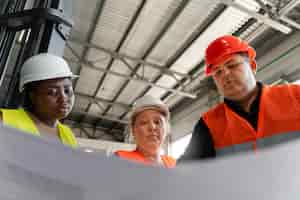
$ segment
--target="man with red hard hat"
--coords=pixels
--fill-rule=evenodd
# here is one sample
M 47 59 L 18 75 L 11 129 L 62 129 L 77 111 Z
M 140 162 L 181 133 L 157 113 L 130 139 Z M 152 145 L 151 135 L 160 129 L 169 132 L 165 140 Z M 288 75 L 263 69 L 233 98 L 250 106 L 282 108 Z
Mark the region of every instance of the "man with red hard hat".
M 217 105 L 202 115 L 194 129 L 192 138 L 181 160 L 192 160 L 227 155 L 237 152 L 250 151 L 256 151 L 263 147 L 270 146 L 299 137 L 300 139 L 300 85 L 290 84 L 275 86 L 264 85 L 255 79 L 256 65 L 255 57 L 257 52 L 246 42 L 234 36 L 227 35 L 218 38 L 209 44 L 205 53 L 205 69 L 206 75 L 212 77 L 217 87 L 219 92 L 224 98 L 224 102 Z

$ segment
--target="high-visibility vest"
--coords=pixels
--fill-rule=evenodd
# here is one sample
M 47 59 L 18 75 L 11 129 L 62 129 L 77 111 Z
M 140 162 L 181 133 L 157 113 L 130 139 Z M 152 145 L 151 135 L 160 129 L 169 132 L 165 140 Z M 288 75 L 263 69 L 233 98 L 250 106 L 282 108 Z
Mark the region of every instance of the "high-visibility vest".
M 2 113 L 2 118 L 3 124 L 16 128 L 25 132 L 30 133 L 37 136 L 40 136 L 38 129 L 33 121 L 23 108 L 19 108 L 21 109 L 0 109 Z M 62 143 L 69 146 L 73 147 L 77 147 L 78 145 L 76 139 L 73 134 L 70 128 L 66 126 L 59 122 L 58 121 L 58 125 L 59 137 Z
M 300 85 L 292 84 L 287 85 L 273 86 L 263 86 L 262 91 L 259 108 L 257 130 L 252 127 L 249 122 L 241 117 L 233 111 L 224 103 L 219 104 L 215 108 L 210 110 L 203 115 L 203 119 L 208 127 L 212 136 L 217 156 L 243 151 L 260 148 L 284 142 L 296 138 L 300 138 Z
M 141 153 L 136 150 L 132 151 L 119 151 L 115 152 L 115 156 L 116 155 L 124 159 L 129 160 L 140 163 L 147 165 L 151 165 L 151 163 L 145 159 L 145 158 Z M 169 168 L 174 168 L 176 165 L 176 160 L 169 156 L 165 156 L 163 155 L 162 154 L 161 159 L 164 165 L 164 167 Z

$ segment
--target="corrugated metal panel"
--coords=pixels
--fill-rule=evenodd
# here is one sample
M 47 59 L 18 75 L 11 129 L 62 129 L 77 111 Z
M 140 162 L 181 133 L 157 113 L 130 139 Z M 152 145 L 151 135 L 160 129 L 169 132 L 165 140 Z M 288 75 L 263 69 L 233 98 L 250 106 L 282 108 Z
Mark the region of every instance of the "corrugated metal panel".
M 137 21 L 135 25 L 132 29 L 122 48 L 121 47 L 121 52 L 131 55 L 139 57 L 143 55 L 148 47 L 151 45 L 154 40 L 158 35 L 158 34 L 170 17 L 172 13 L 180 4 L 181 0 L 164 0 L 162 1 L 147 1 L 143 11 Z
M 112 107 L 108 112 L 109 115 L 116 116 L 120 116 L 127 110 L 122 107 L 114 105 L 113 107 L 112 105 Z
M 279 9 L 283 8 L 285 5 L 292 1 L 293 0 L 266 0 L 267 2 L 273 6 L 275 6 L 279 5 Z M 279 3 L 281 4 L 278 4 Z
M 139 5 L 142 1 L 132 1 L 124 3 L 119 1 L 107 1 L 104 11 L 101 16 L 95 32 L 93 42 L 97 44 L 98 43 L 107 48 L 113 50 L 115 50 L 121 41 L 120 41 L 124 34 L 131 21 L 133 16 Z M 124 83 L 124 79 L 120 77 L 108 74 L 105 79 L 101 87 L 96 94 L 108 99 L 112 99 L 118 90 L 118 88 Z M 123 64 L 118 61 L 114 62 L 117 66 L 115 71 L 121 73 L 128 74 L 129 72 L 128 68 Z M 108 63 L 104 64 L 101 63 L 97 64 L 103 68 L 106 68 Z M 100 80 L 98 78 L 98 83 Z M 91 54 L 88 55 L 91 57 Z
M 83 67 L 81 68 L 80 75 L 78 82 L 76 86 L 76 91 L 80 92 L 85 94 L 94 95 L 95 92 L 97 88 L 98 83 L 104 73 L 95 69 L 91 69 L 90 67 L 86 65 L 82 65 Z M 90 57 L 89 55 L 88 61 L 92 63 L 94 67 L 98 67 L 104 69 L 107 65 L 109 63 L 110 57 L 109 55 L 97 50 L 90 50 L 89 53 Z
M 167 21 L 173 11 L 174 11 L 181 1 L 167 0 L 163 1 L 148 1 L 143 11 L 137 21 L 137 22 L 130 32 L 128 37 L 124 44 L 120 50 L 121 53 L 125 53 L 137 57 L 141 57 L 153 41 L 158 35 L 157 35 Z M 110 87 L 115 87 L 119 90 L 124 82 L 121 78 L 117 85 L 116 83 L 112 86 L 111 76 L 107 76 L 104 82 L 104 85 L 110 85 Z M 146 73 L 144 73 L 146 78 L 152 78 L 156 74 L 158 74 L 158 70 L 148 67 L 144 68 Z M 114 63 L 111 70 L 120 70 L 119 66 Z M 107 98 L 113 98 L 116 94 L 111 93 Z M 127 96 L 132 96 L 132 94 L 128 94 L 124 96 L 128 100 Z M 123 101 L 122 96 L 117 101 Z M 137 73 L 142 74 L 142 69 Z
M 158 60 L 162 63 L 165 63 L 178 49 L 193 32 L 201 25 L 212 10 L 216 7 L 216 3 L 212 1 L 195 0 L 190 2 L 174 24 L 167 33 L 165 37 L 161 41 L 160 43 L 150 56 L 151 61 Z M 176 84 L 175 79 L 169 76 L 164 76 L 158 81 L 158 85 L 159 84 L 166 87 L 170 87 L 170 88 Z M 161 97 L 165 92 L 165 90 L 157 88 L 153 88 L 147 93 L 154 96 Z M 188 72 L 185 69 L 184 73 Z
M 82 69 L 81 67 L 80 77 L 78 80 L 75 90 L 81 93 L 91 95 L 95 92 L 97 86 L 97 82 L 99 81 L 103 74 L 103 73 L 94 69 L 88 68 L 88 67 L 83 65 Z
M 104 47 L 112 50 L 116 49 L 129 24 L 131 21 L 134 14 L 142 0 L 134 0 L 124 1 L 112 0 L 110 1 L 106 1 L 104 5 L 104 9 L 96 26 L 96 29 L 92 41 L 95 44 L 99 44 Z M 118 76 L 108 75 L 106 78 L 108 84 L 104 84 L 99 90 L 97 95 L 100 95 L 108 99 L 112 99 L 113 95 L 117 92 L 117 88 L 124 80 Z M 96 52 L 90 51 L 89 50 L 88 55 L 89 60 L 94 60 L 99 58 Z M 103 62 L 97 62 L 96 65 L 102 68 L 106 68 L 110 59 Z M 93 93 L 95 93 L 101 77 L 95 80 L 95 85 Z M 118 70 L 122 69 L 127 72 L 126 67 L 120 68 L 120 63 L 118 66 Z
M 167 98 L 166 102 L 169 106 L 171 108 L 177 103 L 183 99 L 184 98 L 177 95 L 172 95 Z M 191 91 L 195 92 L 196 88 L 200 85 L 200 76 L 198 77 L 197 75 L 197 77 L 194 81 L 190 82 L 186 88 L 187 91 Z M 198 98 L 201 98 L 201 96 L 198 96 Z
M 76 96 L 74 105 L 73 110 L 81 111 L 85 111 L 83 110 L 87 107 L 86 106 L 89 102 L 88 100 L 78 97 L 77 98 Z
M 71 37 L 75 37 L 84 40 L 86 40 L 88 32 L 88 31 L 92 25 L 93 26 L 92 22 L 93 16 L 95 12 L 95 6 L 99 0 L 91 0 L 87 2 L 79 0 L 75 0 L 72 2 L 73 10 L 73 14 L 72 18 L 74 21 L 74 25 L 71 32 Z M 85 91 L 84 84 L 80 84 L 86 82 L 85 80 L 89 80 L 84 76 L 86 74 L 86 70 L 83 74 L 79 72 L 80 65 L 77 63 L 71 63 L 69 62 L 72 71 L 79 75 L 79 74 L 83 75 L 77 80 L 82 83 L 77 84 L 77 86 L 76 90 L 82 91 L 81 89 L 82 87 Z M 82 54 L 84 47 L 79 45 L 75 43 L 68 42 L 68 43 L 71 47 L 78 55 L 82 55 Z M 73 60 L 77 60 L 77 59 L 69 49 L 70 48 L 65 48 L 64 54 L 66 58 L 68 58 Z
M 189 3 L 173 25 L 170 28 L 167 33 L 160 42 L 150 55 L 148 59 L 152 61 L 157 62 L 164 64 L 176 51 L 187 39 L 198 27 L 199 25 L 203 23 L 206 18 L 212 10 L 216 7 L 216 2 L 209 0 L 194 0 Z
M 104 9 L 96 26 L 96 30 L 92 42 L 96 44 L 100 44 L 105 47 L 111 49 L 115 49 L 117 46 L 129 23 L 134 13 L 141 1 L 142 0 L 128 0 L 124 1 L 114 0 L 110 0 L 105 2 Z
M 114 50 L 117 46 L 125 31 L 136 9 L 140 2 L 140 0 L 119 1 L 115 0 L 106 1 L 104 5 L 104 9 L 96 26 L 96 30 L 92 39 L 92 43 L 99 44 L 104 47 Z M 104 85 L 99 92 L 104 97 L 108 99 L 112 98 L 112 94 L 116 93 L 116 89 L 110 89 L 119 85 L 122 80 L 118 77 L 114 76 L 109 76 L 108 81 L 110 85 Z M 91 49 L 88 53 L 88 60 L 95 60 L 99 59 L 99 52 Z M 99 81 L 100 81 L 101 77 L 97 77 L 97 79 L 91 79 L 90 73 L 87 80 L 93 80 L 93 93 L 95 92 Z M 96 64 L 102 68 L 106 68 L 109 61 L 109 59 Z
M 125 80 L 125 78 L 121 78 L 118 76 L 112 75 L 108 75 L 106 78 L 107 81 L 104 82 L 101 87 L 97 94 L 98 97 L 102 97 L 109 100 L 112 100 L 115 94 L 118 92 L 120 85 L 122 85 Z
M 226 34 L 232 34 L 251 17 L 234 8 L 227 8 L 221 15 L 201 36 L 191 47 L 191 48 L 187 50 L 186 55 L 184 55 L 171 67 L 176 70 L 182 70 L 186 68 L 181 68 L 178 66 L 190 66 L 189 68 L 191 69 L 203 59 L 205 49 L 210 42 L 217 37 Z M 255 2 L 251 0 L 247 0 L 242 2 L 244 6 L 248 8 L 253 10 L 258 11 L 259 5 Z M 172 106 L 178 102 L 183 98 L 179 96 L 174 96 L 168 99 L 168 105 Z M 193 86 L 186 89 L 193 90 L 200 82 L 200 80 L 204 78 L 204 73 L 200 73 L 203 74 L 190 85 Z M 198 52 L 198 61 L 194 54 L 194 57 L 192 52 Z M 256 27 L 257 23 L 256 24 L 252 27 Z M 203 69 L 200 70 L 203 72 Z M 222 29 L 219 28 L 222 27 Z M 183 72 L 185 71 L 180 71 Z
M 135 81 L 130 81 L 130 82 L 126 88 L 123 91 L 118 99 L 118 101 L 121 101 L 125 103 L 129 104 L 129 103 L 134 101 L 136 97 L 136 95 L 141 93 L 146 87 L 144 84 L 141 84 Z
M 156 69 L 153 68 L 148 66 L 143 66 L 145 67 L 140 67 L 139 71 L 138 69 L 138 74 L 139 74 L 143 77 L 144 77 L 149 80 L 153 80 L 156 76 L 158 74 L 160 74 L 160 70 Z
M 199 63 L 203 60 L 204 54 L 206 48 L 211 41 L 220 36 L 227 34 L 231 34 L 235 31 L 241 26 L 248 20 L 249 20 L 250 16 L 234 8 L 229 7 L 212 23 L 194 43 L 174 64 L 171 68 L 172 69 L 182 73 L 186 73 L 188 72 Z M 243 6 L 248 5 L 248 8 L 256 11 L 260 8 L 255 4 L 247 4 Z M 167 78 L 162 77 L 158 82 L 158 84 L 165 84 L 172 85 L 164 80 Z M 155 89 L 156 90 L 151 89 L 148 93 L 153 95 L 159 90 Z M 163 94 L 162 90 L 160 93 Z
M 124 118 L 128 120 L 131 114 L 129 111 Z
M 239 37 L 243 39 L 246 39 L 247 40 L 252 33 L 253 35 L 253 31 L 254 33 L 259 27 L 263 25 L 263 23 L 259 22 L 257 22 L 255 23 L 242 33 Z
M 110 55 L 98 50 L 94 49 L 90 49 L 86 58 L 85 59 L 89 61 L 93 62 L 93 64 L 97 67 L 101 68 L 105 68 L 109 62 L 109 61 L 111 57 Z
M 250 16 L 234 8 L 229 7 L 214 21 L 212 25 L 207 28 L 203 33 L 185 53 L 185 54 L 178 59 L 171 68 L 180 72 L 185 73 L 189 71 L 203 59 L 205 50 L 209 43 L 218 37 L 227 34 L 231 34 L 235 31 L 247 21 L 250 17 Z M 253 9 L 253 5 L 249 4 L 250 5 L 249 9 Z M 256 11 L 259 9 L 255 6 L 254 9 Z
M 95 104 L 96 103 L 91 104 L 91 106 L 89 110 L 89 114 L 90 113 L 97 116 L 98 115 L 99 115 L 103 112 L 104 106 L 104 104 L 102 109 L 102 105 L 100 101 L 100 103 L 101 107 Z
M 64 57 L 72 59 L 77 60 L 76 56 L 71 52 L 73 51 L 75 51 L 77 55 L 81 55 L 84 49 L 84 47 L 82 45 L 70 42 L 68 42 L 68 44 L 72 49 L 72 51 L 67 47 L 65 47 L 64 52 Z
M 119 89 L 122 85 L 126 79 L 118 76 L 108 74 L 106 77 L 105 81 L 104 81 L 100 90 L 98 91 L 97 96 L 112 100 L 114 96 Z M 131 71 L 129 70 L 127 66 L 120 61 L 114 61 L 114 66 L 116 67 L 110 70 L 125 75 L 129 75 Z
M 240 27 L 244 23 L 249 19 L 248 15 L 234 8 L 228 8 L 222 13 L 220 17 L 218 17 L 214 23 L 206 29 L 203 33 L 185 53 L 177 60 L 171 68 L 179 72 L 186 73 L 199 63 L 203 59 L 205 50 L 209 43 L 219 36 L 232 33 Z
M 108 74 L 105 79 L 105 80 L 102 84 L 104 88 L 112 88 L 113 92 L 109 93 L 101 93 L 103 94 L 98 93 L 97 96 L 101 95 L 103 97 L 108 99 L 112 99 L 123 85 L 127 80 L 128 79 L 117 76 L 111 75 Z M 142 77 L 148 80 L 152 80 L 159 71 L 159 70 L 151 68 L 152 67 L 145 67 L 144 69 L 142 68 L 137 72 L 138 76 Z M 132 72 L 125 64 L 120 61 L 114 61 L 113 65 L 111 69 L 112 71 L 120 73 L 129 76 Z M 136 84 L 143 85 L 145 84 L 139 82 Z M 137 65 L 133 64 L 130 66 L 133 67 Z M 121 101 L 125 101 L 122 99 L 118 100 Z M 131 63 L 133 62 L 128 62 Z
M 86 38 L 89 28 L 94 24 L 91 24 L 92 22 L 93 15 L 95 11 L 95 6 L 99 0 L 91 0 L 87 1 L 77 0 L 73 0 L 72 4 L 73 8 L 72 10 L 73 14 L 72 19 L 74 20 L 74 24 L 73 29 L 71 33 L 72 36 L 75 36 L 81 38 Z
M 296 22 L 299 24 L 300 24 L 300 3 L 298 0 L 298 3 L 290 12 L 286 14 L 287 17 Z
M 258 11 L 260 7 L 258 3 L 254 0 L 242 0 L 244 1 L 238 0 L 240 1 L 236 1 L 236 2 L 244 7 L 254 11 Z M 264 0 L 261 1 L 264 2 Z
M 157 84 L 170 88 L 176 84 L 176 80 L 173 78 L 169 76 L 162 76 L 157 83 Z M 148 94 L 155 96 L 159 98 L 164 94 L 166 93 L 166 91 L 162 89 L 158 88 L 151 88 L 148 92 Z
M 165 0 L 163 1 L 147 1 L 140 15 L 133 27 L 130 31 L 119 51 L 121 53 L 136 57 L 142 57 L 157 37 L 159 33 L 168 21 L 173 12 L 181 5 L 182 0 Z M 172 57 L 178 49 L 187 39 L 205 20 L 214 9 L 219 1 L 199 0 L 191 0 L 159 42 L 146 58 L 146 60 L 157 64 L 164 65 L 168 59 Z M 225 10 L 177 60 L 170 69 L 183 73 L 187 73 L 203 60 L 204 51 L 210 41 L 221 35 L 227 34 L 231 34 L 240 28 L 250 17 L 246 14 L 234 8 L 229 7 Z M 118 47 L 125 32 L 142 0 L 129 0 L 125 1 L 113 0 L 107 0 L 91 42 L 113 50 Z M 81 72 L 81 76 L 75 89 L 81 93 L 90 95 L 94 95 L 99 81 L 104 73 L 84 67 Z M 126 79 L 112 75 L 107 75 L 102 86 L 98 91 L 97 96 L 107 99 L 113 99 L 126 81 Z M 129 104 L 148 87 L 144 84 L 136 81 L 131 81 L 121 93 L 117 101 Z M 96 66 L 103 68 L 107 66 L 110 56 L 96 50 L 88 50 L 87 59 L 94 62 Z M 76 19 L 80 21 L 78 25 L 81 34 L 87 31 L 89 28 L 88 24 L 81 22 L 89 18 L 89 22 L 91 22 L 94 7 L 96 0 L 89 8 L 83 9 L 84 14 L 76 14 Z M 110 70 L 120 73 L 128 75 L 132 73 L 127 66 L 119 61 L 114 61 Z M 160 74 L 159 71 L 150 67 L 145 67 L 143 72 L 142 68 L 138 70 L 139 75 L 144 75 L 148 79 L 152 80 Z M 157 84 L 171 88 L 176 84 L 174 78 L 164 75 L 158 80 Z M 253 0 L 236 1 L 236 2 L 250 9 L 257 11 L 259 8 L 258 4 Z M 126 110 L 122 107 L 114 106 L 107 114 L 110 115 L 121 116 Z M 151 88 L 148 93 L 154 96 L 160 97 L 166 93 L 165 89 Z M 240 36 L 245 39 L 262 23 L 255 23 Z M 88 105 L 88 101 L 80 99 L 75 102 L 75 109 L 83 110 Z M 101 109 L 94 103 L 88 111 L 96 115 L 102 113 L 104 109 Z M 199 84 L 200 79 L 204 79 L 202 73 L 201 76 L 190 85 L 187 89 L 194 90 Z M 183 98 L 176 95 L 168 101 L 168 105 L 173 105 Z M 78 0 L 77 4 L 86 7 L 87 2 L 82 2 Z M 81 55 L 82 49 L 75 47 L 76 51 Z M 66 49 L 66 56 L 73 57 L 67 49 Z M 270 0 L 270 2 L 275 5 L 279 1 Z M 136 62 L 131 64 L 136 67 Z M 288 0 L 282 0 L 282 2 L 288 2 Z M 105 103 L 102 107 L 106 108 Z

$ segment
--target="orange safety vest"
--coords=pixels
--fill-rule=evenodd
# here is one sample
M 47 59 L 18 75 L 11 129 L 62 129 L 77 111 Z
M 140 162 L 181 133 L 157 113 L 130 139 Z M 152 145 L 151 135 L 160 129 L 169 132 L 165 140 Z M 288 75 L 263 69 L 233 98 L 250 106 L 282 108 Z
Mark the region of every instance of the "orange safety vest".
M 252 127 L 249 122 L 241 117 L 229 108 L 225 103 L 221 103 L 211 110 L 210 110 L 203 115 L 203 119 L 208 127 L 212 136 L 217 156 L 235 152 L 245 151 L 264 147 L 284 142 L 296 138 L 300 137 L 300 85 L 293 84 L 274 86 L 263 86 L 259 107 L 257 130 Z
M 129 160 L 133 161 L 147 165 L 151 165 L 151 163 L 145 159 L 145 158 L 141 153 L 136 150 L 132 151 L 119 151 L 115 152 L 115 156 L 116 155 L 127 160 Z M 166 156 L 162 155 L 161 158 L 165 167 L 168 168 L 174 168 L 176 165 L 176 160 L 173 158 L 169 156 Z

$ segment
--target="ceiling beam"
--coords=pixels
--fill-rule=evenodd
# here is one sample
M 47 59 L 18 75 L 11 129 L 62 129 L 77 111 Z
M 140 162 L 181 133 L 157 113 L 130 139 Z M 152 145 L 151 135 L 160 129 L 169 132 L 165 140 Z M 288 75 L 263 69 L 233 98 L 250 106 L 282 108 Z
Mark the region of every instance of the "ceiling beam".
M 221 0 L 222 3 L 228 6 L 234 7 L 235 8 L 243 12 L 248 14 L 259 21 L 264 23 L 268 25 L 274 29 L 279 31 L 285 34 L 289 34 L 292 30 L 291 28 L 279 22 L 274 20 L 267 16 L 260 14 L 245 7 L 237 3 L 233 0 Z
M 73 129 L 79 128 L 83 127 L 82 128 L 94 129 L 104 132 L 110 130 L 106 127 L 101 126 L 98 124 L 93 125 L 85 122 L 83 122 L 79 123 L 78 121 L 71 119 L 68 118 L 64 120 L 64 123 L 68 125 L 69 127 Z M 125 131 L 121 129 L 113 129 L 112 133 L 113 132 L 115 132 L 121 134 Z
M 152 43 L 143 56 L 142 59 L 146 59 L 151 53 L 159 43 L 164 36 L 168 31 L 172 25 L 176 22 L 177 19 L 186 7 L 190 1 L 191 0 L 183 0 L 180 5 L 180 6 L 177 7 L 165 25 L 161 30 L 157 37 Z M 121 94 L 125 89 L 130 82 L 130 80 L 128 80 L 119 91 L 118 94 L 114 98 L 115 101 Z M 138 64 L 140 65 L 137 65 L 134 72 L 133 73 L 138 71 L 142 65 Z M 128 109 L 126 112 L 122 114 L 121 119 L 124 118 L 129 111 Z M 111 107 L 109 107 L 106 111 L 105 113 L 108 112 Z M 134 101 L 139 97 L 143 95 L 144 94 L 140 94 Z M 165 70 L 169 70 L 169 68 L 165 66 Z M 193 94 L 194 98 L 196 98 L 196 95 Z M 151 85 L 147 88 L 152 88 Z M 113 130 L 114 125 L 111 127 Z M 134 103 L 133 101 L 132 104 Z
M 226 8 L 226 6 L 224 5 L 218 5 L 215 9 L 214 13 L 210 15 L 210 17 L 203 23 L 198 26 L 198 27 L 184 43 L 174 55 L 167 61 L 166 68 L 171 68 L 172 66 L 184 53 L 200 36 L 206 28 L 212 24 L 223 12 Z M 184 79 L 176 84 L 176 87 L 172 87 L 177 89 L 189 79 Z M 152 87 L 148 87 L 142 92 L 141 96 L 145 95 L 151 88 Z M 162 76 L 160 75 L 156 77 L 154 81 L 157 82 Z M 129 109 L 127 112 L 122 114 L 121 119 L 126 116 L 129 111 Z M 191 76 L 195 73 L 189 73 L 190 77 L 193 77 Z M 165 93 L 169 95 L 173 93 L 167 92 L 168 93 Z
M 80 63 L 85 65 L 85 66 L 95 70 L 103 72 L 107 74 L 111 74 L 112 75 L 121 77 L 127 80 L 132 80 L 149 86 L 159 88 L 170 92 L 175 94 L 191 98 L 196 98 L 196 95 L 191 93 L 186 92 L 181 90 L 178 90 L 170 88 L 160 85 L 154 83 L 149 80 L 136 78 L 129 75 L 123 74 L 118 72 L 112 71 L 108 69 L 99 68 L 89 61 L 81 61 Z M 65 58 L 67 61 L 71 62 L 75 61 L 67 58 Z M 115 101 L 114 99 L 113 101 Z
M 217 6 L 212 14 L 206 19 L 204 23 L 200 24 L 197 28 L 189 37 L 186 41 L 179 49 L 167 62 L 166 67 L 170 69 L 173 65 L 186 51 L 201 35 L 218 17 L 222 14 L 227 7 L 227 6 L 221 4 Z M 188 79 L 184 78 L 176 84 L 176 86 L 172 87 L 177 89 L 181 87 L 186 81 L 193 81 L 194 78 L 193 77 L 194 73 L 190 73 L 195 70 L 191 70 L 191 72 L 187 74 L 192 78 Z M 145 95 L 151 88 L 149 86 L 141 95 Z M 162 77 L 160 74 L 159 76 L 155 78 L 155 82 L 156 82 Z M 167 92 L 166 94 L 173 94 L 168 92 Z M 121 115 L 126 117 L 126 114 Z M 162 99 L 164 99 L 166 98 L 164 98 L 165 94 Z
M 298 0 L 292 0 L 287 4 L 278 12 L 279 16 L 283 16 L 287 14 L 293 9 L 300 4 L 300 1 Z
M 143 9 L 146 4 L 147 0 L 143 0 L 138 7 L 132 18 L 123 35 L 116 49 L 116 52 L 118 52 L 121 48 L 123 44 L 126 40 L 132 28 L 135 24 Z M 104 73 L 99 82 L 93 96 L 96 97 L 103 84 L 106 77 L 108 73 L 104 71 Z M 110 69 L 112 66 L 115 59 L 115 58 L 112 57 L 109 62 L 106 68 L 106 70 L 110 70 Z M 86 111 L 89 111 L 91 104 L 89 104 L 86 109 Z M 106 114 L 104 110 L 103 116 L 104 115 Z
M 181 3 L 175 10 L 169 18 L 165 25 L 164 26 L 160 31 L 156 38 L 148 48 L 142 57 L 143 61 L 144 60 L 150 55 L 153 50 L 159 43 L 164 36 L 172 25 L 174 24 L 177 18 L 178 18 L 190 1 L 191 0 L 183 0 Z M 130 82 L 129 78 L 127 81 L 122 87 L 114 98 L 114 100 L 118 99 L 121 94 L 125 89 Z M 130 75 L 132 75 L 139 70 L 142 65 L 140 64 L 139 64 L 135 67 L 135 71 Z M 108 112 L 111 107 L 108 107 L 104 113 Z M 196 96 L 197 95 L 192 95 L 191 98 L 195 98 Z M 154 86 L 156 85 L 152 83 L 153 84 L 148 86 L 150 87 Z M 167 69 L 166 66 L 165 69 Z M 138 98 L 140 96 L 139 94 Z
M 263 32 L 267 30 L 267 26 L 268 25 L 264 24 L 257 29 L 250 35 L 248 35 L 246 40 L 250 43 L 252 41 L 259 35 L 263 33 Z M 300 0 L 293 0 L 286 5 L 279 11 L 280 15 L 284 15 L 300 3 Z M 253 25 L 257 20 L 255 18 L 251 18 L 238 30 L 232 35 L 234 35 L 238 36 L 243 33 L 246 29 Z M 204 60 L 202 60 L 201 63 L 192 69 L 190 73 L 189 73 L 191 76 L 204 66 Z M 173 88 L 176 89 L 180 88 L 180 87 L 183 83 L 187 81 L 185 78 L 183 79 L 182 79 L 180 84 L 176 84 Z M 163 99 L 166 99 L 172 95 L 172 93 L 167 92 L 163 97 Z M 264 14 L 264 12 L 261 8 L 258 13 L 263 14 Z M 192 78 L 191 81 L 192 82 L 194 78 Z
M 81 115 L 88 116 L 92 117 L 106 120 L 119 123 L 126 125 L 129 123 L 127 122 L 129 121 L 120 119 L 116 116 L 108 115 L 94 114 L 84 111 L 73 111 L 70 113 Z
M 233 35 L 239 36 L 241 34 L 248 28 L 254 24 L 257 20 L 253 18 L 249 19 L 240 29 L 236 31 Z M 267 25 L 263 24 L 263 25 L 259 27 L 262 27 L 262 30 L 258 29 L 250 35 L 248 35 L 246 40 L 250 42 L 251 41 L 252 41 L 260 34 L 266 30 Z M 191 75 L 194 73 L 200 74 L 199 73 L 200 69 L 204 67 L 204 60 L 190 72 L 190 76 Z M 168 99 L 166 98 L 170 97 L 171 93 L 167 93 L 163 98 L 164 99 Z M 180 102 L 180 103 L 173 106 L 177 108 L 177 107 L 183 102 Z M 179 88 L 180 85 L 179 84 L 174 87 L 175 88 Z M 188 101 L 190 103 L 194 101 L 195 100 L 185 100 Z M 263 14 L 263 10 L 260 10 L 259 13 Z M 185 79 L 181 80 L 184 81 L 185 81 Z M 198 86 L 201 87 L 201 86 L 202 85 Z M 203 91 L 202 88 L 201 90 Z M 200 94 L 199 96 L 201 96 Z
M 192 69 L 189 73 L 190 76 L 194 76 L 189 80 L 188 80 L 184 78 L 172 88 L 177 89 L 181 87 L 181 85 L 183 85 L 187 86 L 195 81 L 195 79 L 199 79 L 200 75 L 201 75 L 204 73 L 200 71 L 204 66 L 205 65 L 204 60 L 200 60 L 202 61 Z M 253 18 L 250 18 L 245 24 L 241 26 L 238 30 L 233 33 L 233 35 L 237 36 L 241 35 L 241 34 L 255 23 L 257 22 L 257 20 Z M 219 11 L 215 14 L 218 16 L 212 16 L 212 17 L 209 24 L 213 23 L 213 21 L 222 13 L 222 9 L 224 12 L 225 7 L 218 7 L 220 8 Z M 161 98 L 164 100 L 165 100 L 171 96 L 173 94 L 168 92 Z M 261 9 L 260 8 L 259 13 L 263 13 L 265 12 Z M 252 37 L 250 36 L 249 36 L 247 37 Z M 221 3 L 220 5 L 222 5 Z
M 178 72 L 174 70 L 170 69 L 166 69 L 165 66 L 156 64 L 151 62 L 146 61 L 140 58 L 117 52 L 103 47 L 99 45 L 94 44 L 83 41 L 81 39 L 74 37 L 73 37 L 68 40 L 70 45 L 70 41 L 71 42 L 79 44 L 86 47 L 95 49 L 103 52 L 108 54 L 109 55 L 113 58 L 117 60 L 119 60 L 123 62 L 127 60 L 129 60 L 137 63 L 146 67 L 150 67 L 158 70 L 162 73 L 166 75 L 172 76 L 176 75 L 181 77 L 185 77 L 187 78 L 190 76 L 187 74 Z M 79 62 L 81 59 L 76 60 Z M 127 64 L 125 63 L 124 63 L 125 65 Z
M 108 100 L 103 98 L 95 97 L 88 95 L 77 92 L 76 91 L 75 95 L 81 98 L 86 99 L 91 102 L 94 103 L 101 102 L 108 105 L 114 105 L 122 107 L 126 109 L 131 109 L 132 106 L 124 103 Z
M 96 29 L 97 24 L 99 20 L 104 7 L 105 1 L 107 0 L 98 0 L 98 1 L 95 8 L 95 13 L 94 15 L 87 34 L 87 38 L 85 42 L 89 43 L 91 42 Z M 87 47 L 85 47 L 81 56 L 80 55 L 80 60 L 84 59 L 87 55 L 89 48 Z M 80 72 L 82 67 L 80 64 L 77 74 L 81 73 Z M 75 80 L 74 84 L 74 88 L 75 88 L 78 80 Z

